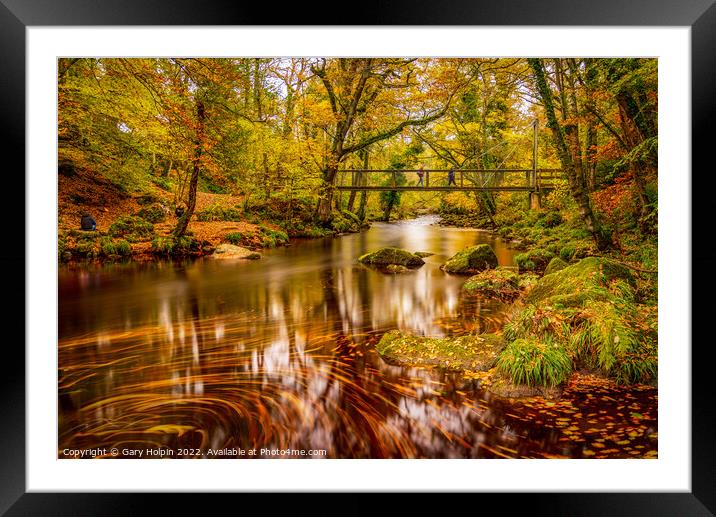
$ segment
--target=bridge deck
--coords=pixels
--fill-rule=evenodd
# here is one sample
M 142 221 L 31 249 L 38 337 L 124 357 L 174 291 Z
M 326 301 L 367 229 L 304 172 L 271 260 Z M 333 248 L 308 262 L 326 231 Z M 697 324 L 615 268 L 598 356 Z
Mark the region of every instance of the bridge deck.
M 536 190 L 534 188 L 526 186 L 490 186 L 486 187 L 446 186 L 363 186 L 347 186 L 337 185 L 335 189 L 343 191 L 433 191 L 438 192 L 461 191 L 500 191 L 531 192 Z M 554 187 L 550 185 L 541 185 L 539 190 L 550 190 Z

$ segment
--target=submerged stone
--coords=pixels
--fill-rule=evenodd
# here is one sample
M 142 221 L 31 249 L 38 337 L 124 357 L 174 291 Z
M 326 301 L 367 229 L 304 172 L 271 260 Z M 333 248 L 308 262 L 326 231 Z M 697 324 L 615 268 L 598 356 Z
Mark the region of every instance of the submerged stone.
M 449 259 L 441 268 L 447 273 L 460 274 L 470 274 L 492 268 L 496 268 L 498 264 L 498 259 L 491 247 L 487 244 L 480 244 L 462 250 Z
M 418 267 L 424 264 L 423 259 L 416 255 L 408 251 L 399 248 L 389 247 L 385 247 L 373 252 L 365 254 L 358 259 L 362 264 L 379 266 L 398 265 L 408 267 Z
M 487 334 L 440 338 L 434 337 L 415 336 L 398 330 L 393 330 L 386 333 L 375 347 L 378 353 L 388 362 L 404 365 L 414 366 L 440 367 L 452 370 L 463 371 L 486 371 L 494 366 L 497 356 L 504 346 L 504 342 L 502 336 L 494 334 Z

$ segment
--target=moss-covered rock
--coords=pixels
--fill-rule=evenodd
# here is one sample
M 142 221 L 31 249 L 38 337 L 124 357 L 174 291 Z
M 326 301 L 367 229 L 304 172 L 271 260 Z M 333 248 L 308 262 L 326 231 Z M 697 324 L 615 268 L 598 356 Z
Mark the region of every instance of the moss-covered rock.
M 220 244 L 215 250 L 211 257 L 218 259 L 246 259 L 253 260 L 261 258 L 261 255 L 246 248 L 230 244 Z
M 515 256 L 515 261 L 519 269 L 519 273 L 528 272 L 536 272 L 540 273 L 544 271 L 554 255 L 553 253 L 545 249 L 534 249 L 525 253 L 519 254 Z
M 519 279 L 519 275 L 514 271 L 499 267 L 495 269 L 488 269 L 477 274 L 469 278 L 462 287 L 464 291 L 470 293 L 475 293 L 487 298 L 496 298 L 507 301 L 513 300 L 520 294 Z
M 525 304 L 504 328 L 504 336 L 509 344 L 500 357 L 499 363 L 502 373 L 512 372 L 510 381 L 516 384 L 531 384 L 550 385 L 544 365 L 561 363 L 568 356 L 573 367 L 596 372 L 615 379 L 618 383 L 655 383 L 657 375 L 657 326 L 656 311 L 636 304 L 634 280 L 628 268 L 616 262 L 604 258 L 588 257 L 559 271 L 546 275 L 537 282 L 525 298 Z M 526 365 L 533 369 L 540 365 L 542 376 L 527 382 Z
M 386 333 L 376 346 L 376 350 L 386 361 L 397 364 L 412 366 L 440 367 L 458 371 L 486 371 L 494 366 L 497 356 L 504 346 L 503 337 L 495 334 L 486 334 L 444 338 L 416 336 L 397 330 L 393 330 Z
M 547 275 L 561 270 L 568 266 L 566 262 L 559 257 L 554 257 L 549 263 L 545 269 L 544 275 Z
M 414 254 L 419 257 L 422 258 L 428 257 L 434 255 L 434 253 L 430 252 L 418 251 L 414 253 Z
M 457 253 L 452 257 L 441 267 L 445 272 L 455 274 L 473 274 L 491 268 L 496 268 L 498 264 L 497 257 L 491 247 L 487 244 L 482 244 L 466 248 Z
M 398 274 L 405 273 L 410 271 L 410 269 L 404 266 L 395 264 L 390 264 L 385 268 L 387 273 Z
M 399 248 L 389 247 L 385 247 L 373 252 L 368 253 L 363 255 L 358 259 L 360 263 L 368 265 L 380 266 L 399 265 L 412 268 L 422 266 L 424 263 L 423 259 L 408 251 Z
M 612 287 L 619 288 L 615 283 L 620 280 L 620 284 L 626 284 L 620 294 L 633 300 L 633 293 L 628 292 L 629 286 L 632 290 L 636 285 L 629 269 L 616 262 L 597 257 L 589 257 L 552 274 L 545 276 L 535 285 L 526 298 L 526 302 L 534 304 L 542 302 L 547 302 L 553 305 L 566 307 L 571 306 L 581 306 L 588 301 L 606 300 L 612 297 L 608 288 Z

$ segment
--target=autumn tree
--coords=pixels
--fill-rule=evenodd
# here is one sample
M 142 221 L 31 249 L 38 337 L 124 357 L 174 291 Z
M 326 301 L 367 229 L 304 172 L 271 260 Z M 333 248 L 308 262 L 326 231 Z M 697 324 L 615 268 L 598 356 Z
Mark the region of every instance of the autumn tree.
M 363 150 L 375 143 L 399 134 L 407 127 L 425 125 L 440 118 L 445 114 L 454 95 L 461 85 L 456 85 L 448 70 L 443 70 L 442 82 L 437 82 L 427 93 L 418 89 L 417 78 L 427 72 L 430 67 L 430 62 L 410 59 L 359 58 L 343 59 L 329 59 L 321 58 L 312 63 L 311 70 L 320 80 L 331 111 L 332 119 L 326 126 L 327 144 L 321 170 L 322 182 L 317 209 L 317 219 L 325 225 L 331 218 L 334 186 L 339 165 L 348 156 Z

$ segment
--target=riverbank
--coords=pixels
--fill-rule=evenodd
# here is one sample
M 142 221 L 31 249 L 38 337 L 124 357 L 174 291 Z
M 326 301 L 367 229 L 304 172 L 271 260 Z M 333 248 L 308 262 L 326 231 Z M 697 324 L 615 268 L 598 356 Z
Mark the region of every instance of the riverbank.
M 255 252 L 289 244 L 289 239 L 322 237 L 360 231 L 368 226 L 348 211 L 336 212 L 330 227 L 325 228 L 314 224 L 312 207 L 299 201 L 286 202 L 276 199 L 269 201 L 249 201 L 246 196 L 197 192 L 195 212 L 183 237 L 174 240 L 172 233 L 178 219 L 174 212 L 175 204 L 171 193 L 157 187 L 150 187 L 141 193 L 127 193 L 109 181 L 78 173 L 73 176 L 59 175 L 58 216 L 58 261 L 63 262 L 87 259 L 109 261 L 130 259 L 144 261 L 160 257 L 196 257 L 212 255 L 219 245 L 228 244 L 239 246 Z M 95 231 L 80 231 L 80 217 L 86 212 L 95 219 L 97 226 Z
M 495 298 L 511 302 L 508 323 L 493 333 L 468 336 L 436 338 L 395 331 L 386 333 L 375 348 L 386 361 L 409 365 L 453 370 L 478 379 L 481 387 L 494 395 L 511 398 L 540 396 L 558 400 L 562 388 L 577 371 L 607 378 L 619 384 L 657 386 L 657 306 L 641 298 L 637 290 L 637 282 L 628 265 L 604 257 L 571 258 L 571 264 L 558 257 L 552 258 L 541 277 L 531 272 L 519 275 L 512 270 L 496 268 L 497 258 L 486 245 L 463 249 L 440 268 L 454 263 L 451 273 L 473 274 L 462 286 L 463 295 L 484 299 Z M 486 252 L 494 255 L 490 261 L 485 258 Z

